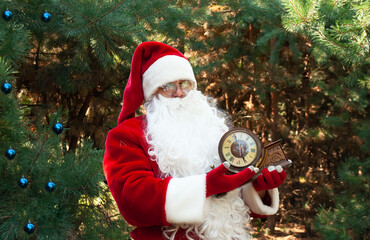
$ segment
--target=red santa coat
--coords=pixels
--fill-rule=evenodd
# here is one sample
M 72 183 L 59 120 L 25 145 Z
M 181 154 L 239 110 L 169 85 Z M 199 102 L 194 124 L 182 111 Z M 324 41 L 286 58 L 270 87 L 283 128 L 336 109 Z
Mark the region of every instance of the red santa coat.
M 201 175 L 182 178 L 161 178 L 160 171 L 156 162 L 150 159 L 148 152 L 149 146 L 145 138 L 144 130 L 146 126 L 146 119 L 144 115 L 139 117 L 133 118 L 124 121 L 108 133 L 103 164 L 103 168 L 108 185 L 121 213 L 127 222 L 132 225 L 138 227 L 130 234 L 135 240 L 148 239 L 165 239 L 162 235 L 161 227 L 173 224 L 190 223 L 198 223 L 202 221 L 204 213 L 204 207 L 206 199 L 205 174 Z M 279 198 L 277 189 L 269 190 L 269 195 L 270 203 L 262 202 L 257 193 L 251 185 L 243 188 L 242 192 L 248 192 L 243 199 L 253 213 L 261 215 L 268 215 L 275 214 L 278 208 Z M 179 231 L 175 239 L 186 239 L 184 235 L 184 231 Z

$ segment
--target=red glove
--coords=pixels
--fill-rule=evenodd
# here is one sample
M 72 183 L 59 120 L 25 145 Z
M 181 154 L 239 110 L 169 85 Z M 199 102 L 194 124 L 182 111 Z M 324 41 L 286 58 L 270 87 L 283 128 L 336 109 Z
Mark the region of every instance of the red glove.
M 287 175 L 283 168 L 279 165 L 277 166 L 271 166 L 262 170 L 262 174 L 257 176 L 257 179 L 252 182 L 253 185 L 256 191 L 260 191 L 267 190 L 279 187 L 284 181 L 285 180 Z
M 217 194 L 228 192 L 242 185 L 252 178 L 258 170 L 259 168 L 249 167 L 235 174 L 231 175 L 225 175 L 225 174 L 230 166 L 229 162 L 224 162 L 223 164 L 209 172 L 206 177 L 206 197 L 208 197 Z

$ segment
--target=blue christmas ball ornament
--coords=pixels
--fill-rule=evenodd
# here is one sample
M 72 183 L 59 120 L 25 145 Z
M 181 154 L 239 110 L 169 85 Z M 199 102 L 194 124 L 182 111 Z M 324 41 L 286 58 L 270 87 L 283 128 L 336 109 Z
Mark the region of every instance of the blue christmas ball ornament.
M 18 182 L 19 187 L 23 188 L 27 188 L 28 184 L 28 180 L 26 178 L 22 177 Z
M 49 22 L 51 19 L 51 14 L 45 11 L 42 15 L 41 17 L 42 21 L 47 22 Z
M 11 84 L 10 84 L 7 82 L 6 82 L 2 85 L 1 89 L 5 94 L 9 94 L 11 92 L 12 88 Z
M 11 11 L 7 10 L 3 12 L 3 16 L 2 16 L 4 20 L 9 21 L 12 17 L 13 15 Z
M 54 182 L 50 181 L 45 185 L 45 189 L 49 192 L 53 192 L 54 191 L 56 186 Z
M 11 148 L 10 148 L 6 151 L 5 156 L 10 160 L 11 160 L 15 158 L 16 154 L 15 150 L 14 150 Z
M 62 124 L 61 124 L 57 122 L 53 127 L 52 129 L 54 133 L 59 134 L 61 134 L 63 132 L 63 128 Z
M 25 225 L 24 230 L 25 232 L 29 234 L 32 234 L 35 230 L 35 226 L 30 222 L 29 222 Z

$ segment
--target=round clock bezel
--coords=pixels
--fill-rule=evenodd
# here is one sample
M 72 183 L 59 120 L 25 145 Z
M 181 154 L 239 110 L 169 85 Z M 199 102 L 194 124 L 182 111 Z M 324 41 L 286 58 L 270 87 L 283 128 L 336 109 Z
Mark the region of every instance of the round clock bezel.
M 226 132 L 221 138 L 219 142 L 218 148 L 218 152 L 221 160 L 223 162 L 229 162 L 231 166 L 230 167 L 229 171 L 235 173 L 239 172 L 246 168 L 250 166 L 255 166 L 256 162 L 257 163 L 261 156 L 262 150 L 261 142 L 257 135 L 248 129 L 244 128 L 238 128 L 240 127 L 236 128 L 233 128 Z M 240 132 L 245 133 L 251 137 L 252 137 L 255 142 L 256 142 L 257 152 L 255 157 L 251 163 L 247 165 L 242 167 L 238 167 L 233 165 L 228 161 L 226 159 L 224 156 L 223 151 L 223 147 L 222 147 L 226 138 L 235 133 L 239 133 Z

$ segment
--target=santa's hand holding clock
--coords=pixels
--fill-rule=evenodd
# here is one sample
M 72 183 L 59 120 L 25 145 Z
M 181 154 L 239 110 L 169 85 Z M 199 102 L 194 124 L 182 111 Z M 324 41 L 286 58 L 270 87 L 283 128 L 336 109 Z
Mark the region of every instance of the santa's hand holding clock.
M 287 175 L 283 168 L 279 165 L 277 166 L 269 166 L 269 167 L 262 170 L 262 174 L 258 176 L 256 180 L 252 183 L 256 191 L 262 191 L 271 189 L 279 187 L 285 180 Z
M 109 187 L 121 213 L 128 223 L 137 227 L 131 234 L 134 240 L 146 239 L 193 239 L 242 240 L 251 239 L 248 227 L 251 215 L 271 215 L 277 212 L 279 205 L 279 193 L 277 188 L 285 178 L 281 172 L 263 172 L 263 178 L 257 177 L 255 181 L 250 181 L 257 171 L 255 167 L 248 167 L 233 175 L 227 173 L 229 165 L 223 165 L 218 152 L 218 144 L 221 137 L 229 130 L 227 117 L 214 106 L 213 102 L 196 89 L 197 84 L 191 65 L 182 53 L 166 44 L 155 42 L 145 42 L 138 46 L 133 56 L 130 75 L 123 97 L 122 109 L 118 121 L 118 125 L 108 133 L 103 164 L 104 171 Z M 143 102 L 147 114 L 135 117 L 135 112 Z M 244 158 L 245 152 L 240 145 L 239 154 Z M 262 198 L 258 194 L 266 190 L 266 196 Z
M 258 170 L 259 169 L 252 166 L 232 175 L 228 175 L 226 174 L 230 167 L 230 165 L 228 162 L 224 162 L 223 164 L 218 167 L 207 174 L 206 179 L 206 195 L 207 197 L 218 194 L 226 193 L 236 188 L 241 186 L 253 177 Z

